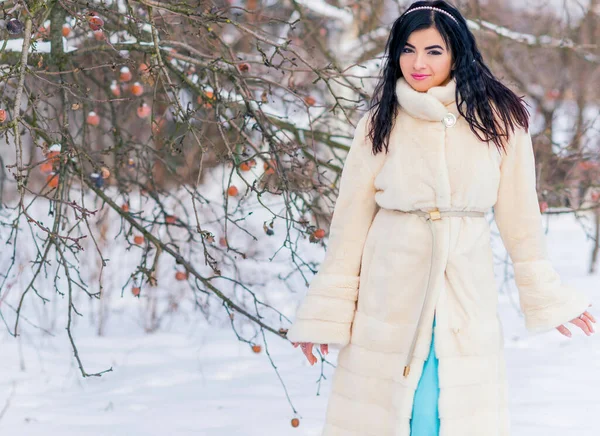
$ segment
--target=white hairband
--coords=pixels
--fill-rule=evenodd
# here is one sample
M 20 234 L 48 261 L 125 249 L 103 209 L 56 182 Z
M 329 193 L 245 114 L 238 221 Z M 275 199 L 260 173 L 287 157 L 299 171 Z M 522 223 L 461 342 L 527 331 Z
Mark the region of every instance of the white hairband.
M 458 22 L 451 14 L 444 10 L 435 7 L 427 6 L 421 6 L 410 9 L 404 14 L 405 15 L 416 10 L 428 9 L 443 13 L 444 14 L 451 18 L 454 22 L 458 24 Z

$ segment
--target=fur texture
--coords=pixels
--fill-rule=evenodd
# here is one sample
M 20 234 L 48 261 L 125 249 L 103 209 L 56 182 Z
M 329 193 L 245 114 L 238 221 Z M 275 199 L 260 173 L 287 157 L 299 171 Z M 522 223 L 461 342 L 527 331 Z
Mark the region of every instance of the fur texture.
M 449 217 L 433 222 L 436 233 L 436 252 L 431 252 L 431 233 L 424 218 L 400 211 L 418 209 L 493 211 L 503 241 L 514 264 L 515 278 L 527 327 L 532 332 L 548 331 L 584 313 L 590 302 L 583 292 L 563 284 L 548 260 L 536 190 L 534 157 L 529 132 L 517 130 L 507 145 L 508 155 L 500 154 L 494 145 L 481 143 L 458 113 L 455 101 L 455 80 L 421 94 L 400 78 L 395 89 L 401 108 L 390 138 L 390 152 L 373 155 L 366 133 L 369 113 L 360 119 L 343 169 L 338 199 L 334 210 L 325 260 L 310 286 L 287 336 L 291 341 L 337 344 L 341 347 L 332 383 L 323 436 L 409 436 L 413 397 L 430 347 L 434 310 L 438 319 L 435 328 L 435 353 L 438 358 L 440 387 L 439 410 L 441 421 L 440 436 L 510 436 L 506 372 L 501 321 L 497 314 L 497 289 L 494 276 L 488 220 L 475 217 Z M 434 273 L 409 376 L 401 374 L 423 303 L 429 263 L 433 262 Z M 458 117 L 457 125 L 446 128 L 440 120 L 449 111 Z

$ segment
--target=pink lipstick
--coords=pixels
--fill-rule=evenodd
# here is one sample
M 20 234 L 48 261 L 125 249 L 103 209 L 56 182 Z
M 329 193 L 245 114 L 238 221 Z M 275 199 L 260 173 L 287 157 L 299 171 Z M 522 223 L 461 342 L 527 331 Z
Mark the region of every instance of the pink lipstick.
M 422 80 L 430 76 L 428 75 L 423 75 L 415 74 L 411 74 L 412 78 L 416 80 Z

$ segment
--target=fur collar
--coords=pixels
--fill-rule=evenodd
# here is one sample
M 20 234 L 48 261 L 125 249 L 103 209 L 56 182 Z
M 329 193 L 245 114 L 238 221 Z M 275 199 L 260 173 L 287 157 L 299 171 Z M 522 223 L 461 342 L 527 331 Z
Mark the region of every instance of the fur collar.
M 395 89 L 398 102 L 402 109 L 410 115 L 414 117 L 430 121 L 441 121 L 448 112 L 453 113 L 458 119 L 459 115 L 455 100 L 456 81 L 453 77 L 445 86 L 435 86 L 424 92 L 417 91 L 409 85 L 404 78 L 401 77 L 397 80 Z

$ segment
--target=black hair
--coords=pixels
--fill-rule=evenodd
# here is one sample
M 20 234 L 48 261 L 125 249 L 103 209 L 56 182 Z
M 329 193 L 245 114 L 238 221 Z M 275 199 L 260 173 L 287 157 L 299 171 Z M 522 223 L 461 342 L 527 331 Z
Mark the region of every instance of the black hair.
M 468 28 L 466 20 L 456 8 L 442 0 L 414 2 L 393 24 L 385 48 L 386 59 L 381 77 L 375 88 L 368 110 L 373 109 L 371 127 L 368 134 L 372 142 L 374 155 L 382 151 L 383 147 L 388 151 L 389 138 L 399 106 L 395 90 L 397 80 L 402 76 L 399 59 L 410 34 L 415 31 L 434 27 L 438 30 L 451 52 L 454 68 L 450 74 L 456 81 L 455 99 L 459 113 L 466 119 L 475 135 L 483 142 L 493 141 L 498 149 L 505 149 L 502 138 L 509 138 L 509 131 L 514 132 L 516 124 L 528 130 L 529 126 L 528 113 L 525 102 L 496 78 L 485 64 L 472 33 Z M 442 12 L 426 9 L 409 12 L 415 7 L 428 6 L 443 10 L 454 17 L 456 21 Z

